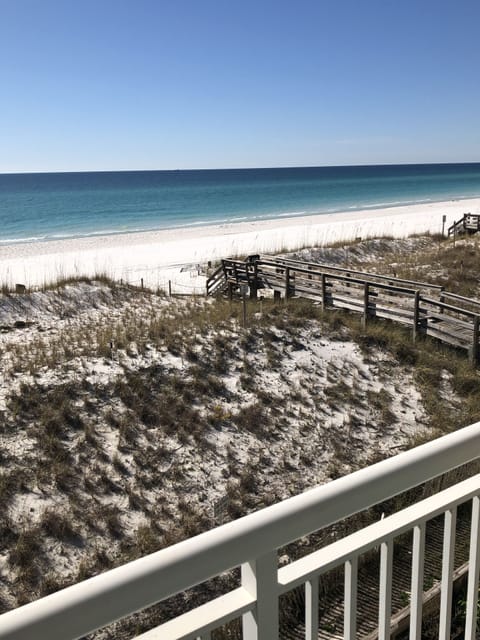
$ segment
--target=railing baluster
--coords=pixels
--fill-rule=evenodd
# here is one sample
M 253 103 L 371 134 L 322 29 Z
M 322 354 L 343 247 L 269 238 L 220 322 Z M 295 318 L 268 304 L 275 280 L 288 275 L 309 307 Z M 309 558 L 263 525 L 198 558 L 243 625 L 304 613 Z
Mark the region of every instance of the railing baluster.
M 318 617 L 319 595 L 319 591 L 318 576 L 305 583 L 305 630 L 306 628 L 305 636 L 306 640 L 317 640 L 318 636 Z
M 256 598 L 256 605 L 253 611 L 247 613 L 242 616 L 243 634 L 243 640 L 278 640 L 279 627 L 278 620 L 278 566 L 277 555 L 275 551 L 241 565 L 242 586 Z
M 426 523 L 420 523 L 414 527 L 413 534 L 412 566 L 411 587 L 411 597 L 410 604 L 411 608 L 410 619 L 410 640 L 421 640 L 422 620 L 423 586 L 424 574 L 424 565 L 425 545 Z
M 465 640 L 474 640 L 476 635 L 477 615 L 478 593 L 480 558 L 480 498 L 476 495 L 472 501 L 471 534 L 470 543 L 469 566 L 467 596 L 465 634 Z
M 451 615 L 453 578 L 456 524 L 456 507 L 445 511 L 442 568 L 441 592 L 439 636 L 439 640 L 450 640 Z
M 391 603 L 392 583 L 393 555 L 393 540 L 390 539 L 381 543 L 380 576 L 379 603 L 379 623 L 378 636 L 379 640 L 389 640 L 390 636 Z
M 344 569 L 345 573 L 344 580 L 344 640 L 354 640 L 356 636 L 356 623 L 357 601 L 357 586 L 358 564 L 358 558 L 356 557 L 346 561 Z

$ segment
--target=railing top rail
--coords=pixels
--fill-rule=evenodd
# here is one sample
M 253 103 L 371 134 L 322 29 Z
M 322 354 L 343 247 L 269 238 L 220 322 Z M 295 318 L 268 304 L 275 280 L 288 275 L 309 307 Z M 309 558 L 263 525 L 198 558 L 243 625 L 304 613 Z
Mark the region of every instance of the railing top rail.
M 463 214 L 462 218 L 456 221 L 452 224 L 450 226 L 448 229 L 448 233 L 449 232 L 458 226 L 462 225 L 462 224 L 464 221 L 467 214 Z
M 330 279 L 353 284 L 363 285 L 367 284 L 374 287 L 388 291 L 393 291 L 407 295 L 413 295 L 417 290 L 415 289 L 407 288 L 395 285 L 391 285 L 373 281 L 372 280 L 331 273 L 326 272 L 320 269 L 316 270 L 297 267 L 292 267 L 287 265 L 283 265 L 273 262 L 262 260 L 258 263 L 260 267 L 263 265 L 279 268 L 289 268 L 291 272 L 310 276 L 319 275 L 319 276 L 324 275 Z M 259 270 L 260 277 L 262 274 L 261 270 Z
M 221 573 L 362 510 L 474 459 L 480 457 L 480 422 L 309 491 L 125 565 L 5 614 L 0 619 L 0 638 L 9 640 L 33 637 L 61 640 L 78 638 L 106 625 L 113 621 L 157 602 Z
M 441 309 L 457 313 L 465 316 L 469 318 L 474 318 L 479 314 L 475 312 L 465 309 L 451 305 L 447 303 L 441 302 L 437 300 L 423 296 L 421 296 L 420 301 L 437 307 Z
M 480 301 L 453 293 L 445 291 L 441 293 L 443 297 L 449 298 L 476 306 L 480 307 Z
M 287 258 L 274 258 L 273 261 L 278 261 L 279 264 L 284 263 L 301 264 L 317 268 L 321 270 L 326 269 L 334 271 L 354 274 L 382 280 L 393 281 L 400 283 L 408 284 L 413 286 L 435 290 L 441 290 L 444 288 L 440 285 L 436 285 L 420 281 L 411 280 L 398 278 L 393 276 L 388 276 L 381 274 L 374 274 L 353 269 L 349 269 L 344 267 L 338 267 L 322 263 L 315 263 Z M 272 260 L 271 258 L 261 256 L 260 260 L 263 262 L 265 260 Z
M 207 292 L 213 287 L 222 281 L 224 273 L 222 264 L 209 276 L 206 282 Z
M 237 259 L 225 258 L 226 259 L 222 259 L 222 263 L 223 263 L 228 266 L 230 265 L 235 266 L 239 266 L 246 267 L 250 265 L 251 263 L 241 260 Z
M 223 265 L 220 264 L 213 272 L 209 277 L 209 278 L 213 278 L 223 273 Z

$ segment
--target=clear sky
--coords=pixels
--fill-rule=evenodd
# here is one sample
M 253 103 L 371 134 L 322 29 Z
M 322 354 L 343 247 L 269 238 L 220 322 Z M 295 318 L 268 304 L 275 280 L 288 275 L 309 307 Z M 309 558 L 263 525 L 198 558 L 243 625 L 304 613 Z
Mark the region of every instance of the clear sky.
M 480 0 L 0 0 L 0 172 L 289 166 L 384 163 L 480 161 Z

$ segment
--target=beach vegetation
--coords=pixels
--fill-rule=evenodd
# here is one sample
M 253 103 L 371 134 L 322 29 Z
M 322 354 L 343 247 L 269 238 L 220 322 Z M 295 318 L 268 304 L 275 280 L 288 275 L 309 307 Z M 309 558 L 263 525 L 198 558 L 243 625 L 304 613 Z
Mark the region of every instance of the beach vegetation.
M 1 545 L 9 566 L 0 590 L 0 605 L 7 609 L 215 526 L 214 505 L 224 499 L 223 523 L 437 435 L 480 419 L 480 376 L 461 352 L 424 337 L 413 343 L 411 332 L 389 321 L 373 320 L 364 327 L 358 314 L 326 309 L 300 298 L 279 305 L 270 299 L 247 301 L 248 326 L 244 328 L 240 301 L 175 298 L 108 280 L 80 278 L 21 298 L 30 308 L 33 323 L 14 330 L 14 315 L 5 321 L 13 330 L 0 334 L 4 377 L 0 424 L 3 441 L 0 477 Z M 349 250 L 349 261 L 387 273 L 393 260 L 397 271 L 418 278 L 426 274 L 422 264 L 431 259 L 433 281 L 459 282 L 463 268 L 476 269 L 473 259 L 452 256 L 450 243 L 436 238 L 420 238 L 405 242 L 354 242 Z M 291 559 L 362 524 L 376 511 L 288 548 Z M 125 629 L 146 629 L 152 620 L 142 614 L 123 624 Z M 163 620 L 179 605 L 175 598 L 150 614 Z M 190 602 L 201 602 L 202 588 L 192 590 Z M 468 280 L 464 290 L 475 294 L 473 278 Z M 469 244 L 457 242 L 456 250 L 470 252 Z M 217 638 L 236 637 L 231 627 Z M 411 256 L 415 243 L 422 248 L 421 255 Z

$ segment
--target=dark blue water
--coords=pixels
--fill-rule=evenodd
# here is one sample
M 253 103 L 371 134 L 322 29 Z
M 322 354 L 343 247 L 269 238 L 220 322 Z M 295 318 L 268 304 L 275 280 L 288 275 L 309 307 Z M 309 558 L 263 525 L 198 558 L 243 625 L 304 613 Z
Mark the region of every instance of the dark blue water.
M 407 165 L 218 170 L 59 173 L 47 174 L 0 174 L 0 242 L 18 242 L 202 225 L 334 212 L 352 209 L 366 209 L 480 196 L 480 163 L 469 164 Z

